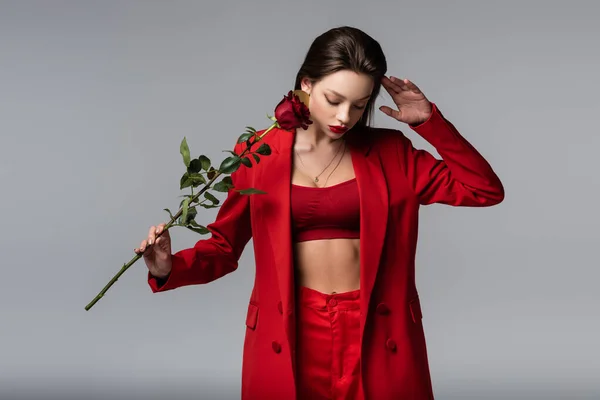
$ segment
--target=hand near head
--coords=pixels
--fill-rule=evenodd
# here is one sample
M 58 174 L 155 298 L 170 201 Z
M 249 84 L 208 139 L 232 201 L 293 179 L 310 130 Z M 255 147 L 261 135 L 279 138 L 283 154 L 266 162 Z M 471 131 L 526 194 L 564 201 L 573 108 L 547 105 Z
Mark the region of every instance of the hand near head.
M 414 125 L 419 124 L 427 120 L 431 114 L 432 107 L 430 102 L 416 85 L 406 78 L 402 80 L 392 76 L 389 78 L 384 76 L 381 81 L 382 86 L 385 88 L 398 108 L 398 111 L 386 106 L 381 106 L 379 109 L 387 115 L 401 122 Z
M 150 227 L 147 238 L 142 241 L 139 248 L 133 250 L 138 254 L 143 253 L 144 260 L 151 274 L 157 277 L 165 277 L 170 273 L 172 265 L 171 260 L 171 239 L 168 230 L 163 229 L 167 224 L 163 223 L 159 225 Z

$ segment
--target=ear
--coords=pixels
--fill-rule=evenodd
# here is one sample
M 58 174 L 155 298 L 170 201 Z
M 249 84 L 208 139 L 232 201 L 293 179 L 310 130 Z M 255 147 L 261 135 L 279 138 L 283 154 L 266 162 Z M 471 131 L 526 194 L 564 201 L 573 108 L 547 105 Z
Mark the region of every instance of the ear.
M 312 84 L 311 80 L 307 77 L 305 77 L 301 79 L 301 88 L 302 90 L 310 95 L 312 88 Z

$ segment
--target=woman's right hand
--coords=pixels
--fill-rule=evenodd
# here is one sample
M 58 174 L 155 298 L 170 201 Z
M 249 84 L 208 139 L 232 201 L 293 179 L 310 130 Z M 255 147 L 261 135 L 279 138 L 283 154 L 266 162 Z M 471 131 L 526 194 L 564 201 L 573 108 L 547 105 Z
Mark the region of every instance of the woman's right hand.
M 148 237 L 142 241 L 139 248 L 133 250 L 138 254 L 143 253 L 144 260 L 151 274 L 152 275 L 159 278 L 165 278 L 171 271 L 172 266 L 171 255 L 171 240 L 169 231 L 163 228 L 167 225 L 163 223 L 157 226 L 151 226 L 148 233 Z M 160 234 L 158 238 L 155 237 Z

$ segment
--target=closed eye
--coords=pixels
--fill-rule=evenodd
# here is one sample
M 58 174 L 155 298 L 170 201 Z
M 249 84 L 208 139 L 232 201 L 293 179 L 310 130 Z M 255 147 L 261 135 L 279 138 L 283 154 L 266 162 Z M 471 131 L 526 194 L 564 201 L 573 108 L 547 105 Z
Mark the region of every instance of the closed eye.
M 338 105 L 341 103 L 337 102 L 333 102 L 331 101 L 326 97 L 327 102 L 331 105 Z M 364 109 L 366 106 L 367 105 L 361 106 L 356 106 L 355 104 L 354 108 L 360 110 Z

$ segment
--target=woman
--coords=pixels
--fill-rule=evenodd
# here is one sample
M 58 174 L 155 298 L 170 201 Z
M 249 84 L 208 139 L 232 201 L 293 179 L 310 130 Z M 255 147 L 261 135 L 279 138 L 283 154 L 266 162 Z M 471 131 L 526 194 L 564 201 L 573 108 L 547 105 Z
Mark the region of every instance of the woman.
M 210 227 L 212 238 L 198 241 L 194 247 L 171 254 L 170 237 L 163 224 L 152 227 L 136 252 L 144 251 L 144 259 L 149 269 L 148 282 L 153 292 L 167 291 L 181 286 L 208 283 L 235 270 L 245 245 L 253 237 L 257 273 L 248 307 L 242 374 L 242 399 L 433 399 L 433 395 L 414 269 L 419 205 L 441 203 L 457 206 L 491 206 L 504 200 L 503 186 L 491 167 L 411 81 L 386 76 L 386 60 L 379 43 L 360 30 L 342 26 L 322 34 L 313 42 L 297 75 L 295 87 L 309 93 L 312 125 L 290 132 L 278 128 L 264 138 L 273 152 L 251 168 L 242 167 L 231 175 L 237 188 L 254 187 L 268 192 L 264 195 L 245 196 L 231 190 Z M 400 130 L 369 127 L 369 123 L 381 84 L 399 108 L 380 107 L 381 112 L 406 124 L 438 149 L 442 161 L 423 150 L 416 150 Z M 238 144 L 234 150 L 239 154 L 244 149 Z

